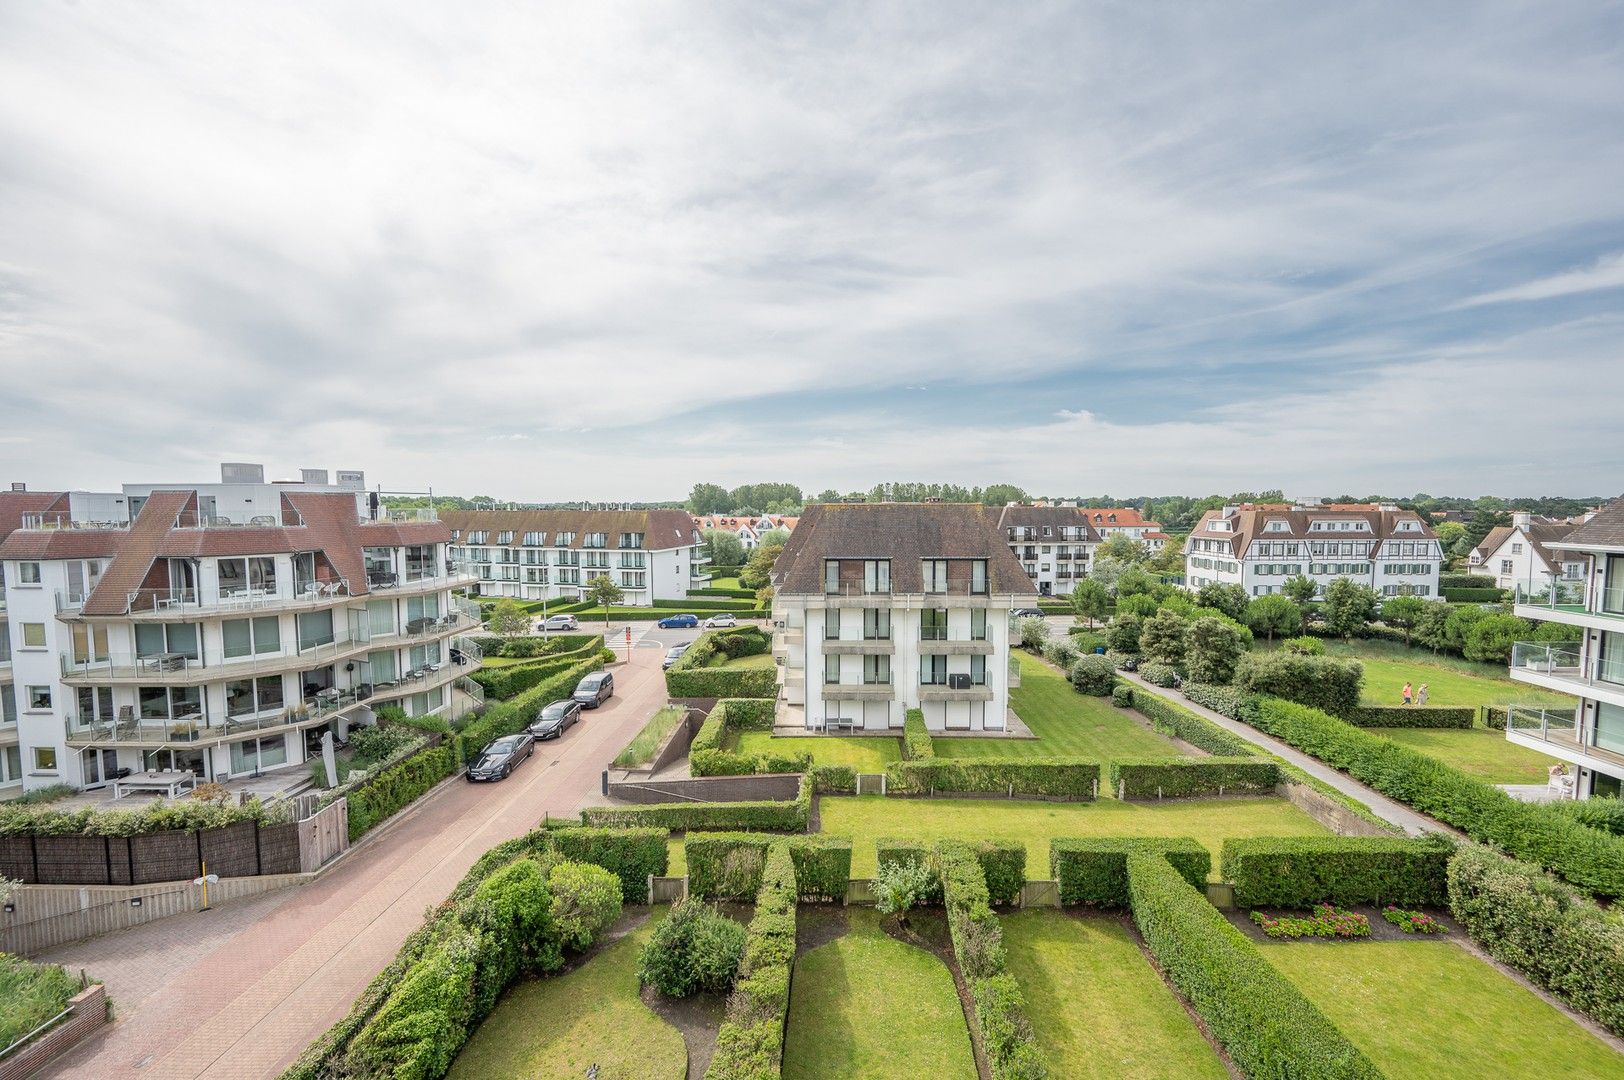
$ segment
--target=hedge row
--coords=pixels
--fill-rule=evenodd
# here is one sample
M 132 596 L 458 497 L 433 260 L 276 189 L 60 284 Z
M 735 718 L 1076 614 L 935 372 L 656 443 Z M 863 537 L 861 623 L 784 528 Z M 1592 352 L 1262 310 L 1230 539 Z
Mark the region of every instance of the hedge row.
M 920 709 L 908 709 L 905 714 L 904 732 L 901 751 L 904 760 L 927 760 L 935 757 L 933 741 Z
M 1152 854 L 1164 857 L 1194 888 L 1203 888 L 1211 869 L 1211 855 L 1199 842 L 1189 838 L 1061 837 L 1052 839 L 1050 845 L 1050 874 L 1057 881 L 1061 904 L 1113 908 L 1128 907 L 1130 900 L 1127 861 L 1131 854 Z
M 436 746 L 426 747 L 397 763 L 383 769 L 343 794 L 347 802 L 348 833 L 351 844 L 372 828 L 421 796 L 458 770 L 460 763 L 460 751 L 457 739 L 447 739 Z
M 1266 961 L 1257 948 L 1163 856 L 1133 852 L 1127 859 L 1130 903 L 1134 919 L 1150 951 L 1174 987 L 1192 1004 L 1243 1074 L 1252 1080 L 1295 1080 L 1306 1076 L 1322 1080 L 1382 1080 L 1383 1075 L 1298 988 Z
M 1450 911 L 1473 938 L 1498 960 L 1514 968 L 1616 1034 L 1624 1036 L 1624 924 L 1615 913 L 1607 913 L 1575 889 L 1526 864 L 1511 860 L 1478 845 L 1464 845 L 1449 863 L 1447 880 Z
M 751 698 L 719 700 L 705 719 L 689 748 L 690 771 L 693 776 L 727 776 L 766 773 L 806 772 L 811 763 L 811 755 L 805 752 L 797 753 L 744 754 L 724 748 L 729 732 L 771 729 L 776 703 L 772 699 Z
M 470 676 L 484 688 L 488 700 L 507 700 L 539 684 L 554 675 L 585 659 L 596 658 L 604 646 L 602 635 L 596 635 L 586 644 L 570 650 L 546 655 L 531 662 L 491 668 L 481 668 Z
M 1443 762 L 1343 722 L 1319 710 L 1276 699 L 1262 698 L 1251 704 L 1248 717 L 1254 725 L 1390 796 L 1523 860 L 1548 868 L 1574 884 L 1608 898 L 1624 896 L 1624 839 L 1587 827 L 1549 807 L 1515 800 L 1498 787 L 1464 773 Z
M 1034 796 L 1074 801 L 1095 799 L 1100 775 L 1100 763 L 1081 759 L 1054 758 L 966 759 L 938 758 L 890 763 L 886 769 L 887 791 L 902 794 L 1001 794 L 1011 797 Z
M 705 667 L 719 654 L 718 639 L 723 634 L 746 638 L 758 638 L 760 647 L 737 655 L 762 654 L 771 648 L 771 640 L 754 627 L 725 630 L 712 630 L 701 634 L 683 655 L 666 673 L 668 695 L 674 698 L 744 698 L 775 699 L 777 695 L 776 669 L 772 668 L 711 668 Z
M 1322 900 L 1338 906 L 1393 904 L 1405 908 L 1444 906 L 1447 896 L 1447 864 L 1456 847 L 1448 838 L 1435 835 L 1417 839 L 1353 837 L 1233 838 L 1224 840 L 1221 856 L 1221 877 L 1235 885 L 1236 904 L 1242 907 L 1308 908 Z
M 801 888 L 792 854 L 782 840 L 767 848 L 753 915 L 748 928 L 745 951 L 734 988 L 728 999 L 726 1017 L 718 1033 L 716 1050 L 705 1075 L 707 1080 L 769 1080 L 780 1075 L 796 941 L 796 900 Z
M 1321 709 L 1336 716 L 1350 715 L 1358 708 L 1363 684 L 1363 666 L 1359 661 L 1325 656 L 1307 655 L 1280 650 L 1266 653 L 1249 653 L 1243 656 L 1236 668 L 1234 686 L 1243 693 L 1273 696 Z
M 1470 707 L 1362 706 L 1343 716 L 1348 723 L 1361 727 L 1447 729 L 1466 729 L 1474 726 L 1477 710 Z
M 329 1077 L 398 1075 L 441 1076 L 479 1015 L 493 1006 L 502 986 L 528 968 L 539 972 L 555 968 L 562 955 L 548 913 L 550 894 L 540 872 L 555 859 L 597 863 L 621 879 L 625 903 L 647 903 L 646 873 L 664 873 L 667 848 L 665 834 L 651 830 L 568 829 L 538 829 L 490 849 L 477 861 L 452 892 L 406 940 L 389 965 L 364 990 L 347 1015 L 320 1037 L 282 1075 L 283 1080 L 318 1080 Z
M 812 764 L 808 771 L 811 778 L 815 794 L 856 794 L 856 781 L 857 771 L 853 766 L 832 764 Z
M 979 860 L 968 846 L 949 841 L 938 847 L 944 898 L 952 944 L 957 963 L 975 1004 L 974 1017 L 993 1080 L 1037 1080 L 1048 1075 L 1025 1012 L 1025 1001 L 1017 982 L 1008 971 L 1000 920 L 992 909 L 989 888 Z
M 810 818 L 812 787 L 810 777 L 803 776 L 797 798 L 793 800 L 763 800 L 757 801 L 672 803 L 617 807 L 588 807 L 581 811 L 582 822 L 588 825 L 612 827 L 651 827 L 669 830 L 696 831 L 732 831 L 732 830 L 806 833 Z
M 462 730 L 461 737 L 464 761 L 472 761 L 494 739 L 519 732 L 532 722 L 537 712 L 549 702 L 568 697 L 583 676 L 604 667 L 599 655 L 579 661 L 545 679 L 513 698 L 487 708 L 483 714 Z
M 0 804 L 0 836 L 51 836 L 74 835 L 124 837 L 175 830 L 201 830 L 223 827 L 250 821 L 263 825 L 286 821 L 287 808 L 269 806 L 256 799 L 239 806 L 224 806 L 211 802 L 188 799 L 171 802 L 160 802 L 141 810 L 111 810 L 82 807 L 73 809 L 54 808 L 48 804 Z
M 713 587 L 708 586 L 696 589 L 689 589 L 686 594 L 690 597 L 720 597 L 753 600 L 757 597 L 754 590 Z
M 1197 797 L 1242 793 L 1273 792 L 1281 782 L 1280 764 L 1273 759 L 1253 756 L 1214 756 L 1134 761 L 1112 761 L 1109 767 L 1110 789 L 1124 799 L 1151 799 Z
M 1440 587 L 1440 594 L 1445 601 L 1456 603 L 1498 603 L 1505 598 L 1506 592 L 1498 588 L 1452 588 Z
M 723 833 L 690 833 L 684 839 L 690 894 L 705 899 L 745 900 L 760 890 L 770 846 L 786 845 L 794 865 L 801 898 L 816 900 L 844 900 L 850 878 L 852 843 L 850 838 L 814 834 L 784 838 L 760 833 L 731 832 Z
M 1497 589 L 1495 577 L 1483 575 L 1475 575 L 1467 573 L 1442 573 L 1439 578 L 1440 588 L 1451 589 L 1465 588 L 1470 589 Z

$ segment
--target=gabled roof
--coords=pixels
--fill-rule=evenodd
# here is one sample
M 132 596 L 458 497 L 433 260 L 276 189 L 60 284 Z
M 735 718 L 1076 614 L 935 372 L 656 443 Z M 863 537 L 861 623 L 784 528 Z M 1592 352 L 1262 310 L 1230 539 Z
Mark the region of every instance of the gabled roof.
M 1567 533 L 1563 540 L 1564 545 L 1570 549 L 1576 547 L 1583 549 L 1596 548 L 1624 550 L 1624 497 L 1612 502 L 1588 521 Z
M 615 541 L 620 533 L 642 533 L 644 549 L 665 549 L 693 546 L 696 527 L 692 516 L 680 509 L 620 510 L 541 509 L 537 510 L 448 510 L 439 512 L 441 521 L 459 534 L 464 541 L 470 531 L 514 532 L 516 543 L 526 532 L 548 533 L 547 546 L 556 546 L 555 539 L 559 533 L 575 533 L 572 548 L 582 548 L 587 533 L 603 532 Z
M 1356 508 L 1296 507 L 1284 504 L 1247 504 L 1233 510 L 1226 516 L 1223 510 L 1208 510 L 1190 534 L 1190 539 L 1227 540 L 1234 555 L 1243 555 L 1253 540 L 1327 540 L 1374 543 L 1388 539 L 1437 539 L 1436 533 L 1429 529 L 1414 511 L 1386 510 L 1359 503 Z M 1343 520 L 1362 519 L 1370 528 L 1360 532 L 1314 531 L 1311 527 L 1315 521 Z M 1289 526 L 1285 531 L 1265 532 L 1267 522 L 1282 520 Z M 1231 531 L 1212 531 L 1209 526 L 1216 521 L 1228 521 Z M 1400 532 L 1396 525 L 1402 521 L 1414 521 L 1420 528 Z
M 1078 542 L 1098 541 L 1100 536 L 1090 523 L 1086 512 L 1083 508 L 1040 505 L 1013 504 L 1000 508 L 997 526 L 1001 532 L 1011 528 L 1040 528 L 1044 527 L 1082 529 L 1084 533 Z
M 833 503 L 808 506 L 773 568 L 772 577 L 778 591 L 785 594 L 820 595 L 824 593 L 824 559 L 890 559 L 892 589 L 901 594 L 922 592 L 921 560 L 937 558 L 986 558 L 990 593 L 1032 595 L 1037 591 L 1009 549 L 992 511 L 977 504 L 923 503 Z
M 1483 564 L 1497 557 L 1501 549 L 1516 536 L 1523 536 L 1547 567 L 1554 568 L 1562 561 L 1564 550 L 1570 536 L 1580 527 L 1573 524 L 1557 522 L 1543 518 L 1525 525 L 1501 526 L 1494 527 L 1473 550 Z
M 11 491 L 0 491 L 0 542 L 20 527 L 25 514 L 40 513 L 56 508 L 55 503 L 66 498 L 65 493 L 53 492 Z

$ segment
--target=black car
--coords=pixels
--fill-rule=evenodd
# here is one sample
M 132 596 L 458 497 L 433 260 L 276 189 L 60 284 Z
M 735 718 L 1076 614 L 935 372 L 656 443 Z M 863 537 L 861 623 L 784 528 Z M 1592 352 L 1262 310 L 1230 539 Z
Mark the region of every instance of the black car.
M 572 699 L 585 708 L 596 708 L 613 695 L 614 689 L 614 682 L 612 674 L 600 671 L 588 674 L 581 679 L 572 695 Z
M 1016 618 L 1033 617 L 1042 617 L 1043 613 L 1040 609 L 1034 608 L 1020 608 L 1012 611 L 1011 615 Z
M 466 779 L 471 782 L 482 781 L 498 781 L 506 778 L 518 764 L 530 757 L 534 750 L 535 740 L 527 731 L 517 734 L 496 739 L 483 750 L 480 756 L 467 770 Z
M 668 669 L 678 661 L 689 648 L 692 643 L 683 643 L 669 647 L 662 664 L 662 669 Z
M 552 702 L 542 709 L 526 730 L 538 741 L 560 737 L 567 728 L 580 720 L 582 708 L 580 703 L 572 699 Z

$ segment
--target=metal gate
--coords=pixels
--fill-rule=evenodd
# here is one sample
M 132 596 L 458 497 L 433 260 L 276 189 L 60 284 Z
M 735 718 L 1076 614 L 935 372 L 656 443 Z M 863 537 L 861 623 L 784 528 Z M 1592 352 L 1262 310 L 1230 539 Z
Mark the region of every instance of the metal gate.
M 860 795 L 886 795 L 886 779 L 884 773 L 858 773 L 856 777 L 856 793 Z

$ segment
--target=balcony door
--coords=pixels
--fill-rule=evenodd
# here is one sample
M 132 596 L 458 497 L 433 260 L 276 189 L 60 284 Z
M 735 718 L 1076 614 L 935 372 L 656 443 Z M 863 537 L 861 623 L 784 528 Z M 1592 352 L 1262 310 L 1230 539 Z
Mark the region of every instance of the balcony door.
M 1608 555 L 1606 562 L 1606 573 L 1601 599 L 1601 610 L 1606 613 L 1624 615 L 1624 555 Z

